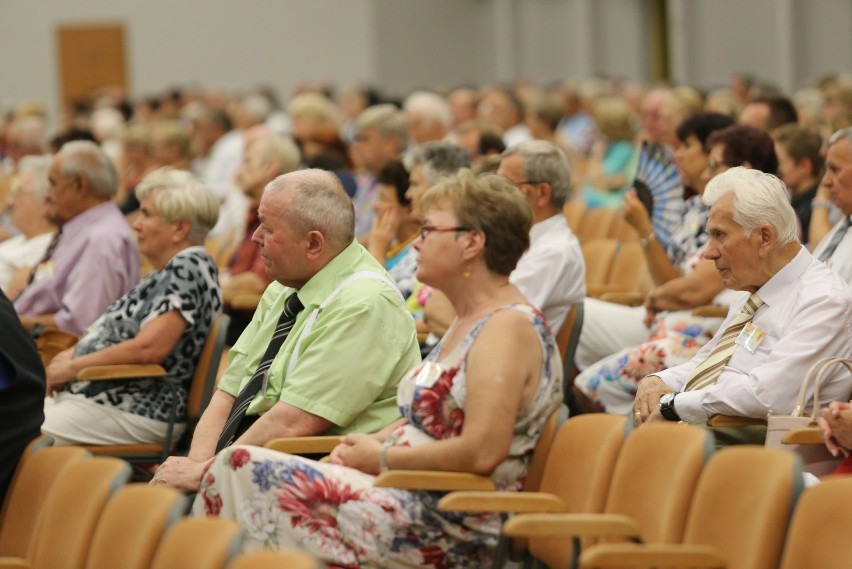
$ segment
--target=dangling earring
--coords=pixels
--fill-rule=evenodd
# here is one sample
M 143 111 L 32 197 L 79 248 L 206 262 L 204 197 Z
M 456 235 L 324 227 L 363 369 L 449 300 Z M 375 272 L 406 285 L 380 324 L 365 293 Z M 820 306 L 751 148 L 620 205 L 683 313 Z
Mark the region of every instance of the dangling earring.
M 463 272 L 463 278 L 467 279 L 468 278 L 469 278 L 471 273 L 470 272 L 469 268 L 466 267 Z

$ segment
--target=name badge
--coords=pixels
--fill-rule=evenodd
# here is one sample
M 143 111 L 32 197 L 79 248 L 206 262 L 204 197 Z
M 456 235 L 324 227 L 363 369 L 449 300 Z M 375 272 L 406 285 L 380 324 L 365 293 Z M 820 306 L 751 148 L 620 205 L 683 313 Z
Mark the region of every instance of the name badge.
M 55 273 L 55 263 L 51 260 L 47 260 L 38 265 L 36 269 L 33 277 L 33 281 L 38 281 L 51 276 Z
M 736 344 L 743 347 L 751 353 L 753 354 L 762 341 L 765 335 L 763 331 L 756 327 L 752 322 L 748 322 L 738 336 L 735 341 Z

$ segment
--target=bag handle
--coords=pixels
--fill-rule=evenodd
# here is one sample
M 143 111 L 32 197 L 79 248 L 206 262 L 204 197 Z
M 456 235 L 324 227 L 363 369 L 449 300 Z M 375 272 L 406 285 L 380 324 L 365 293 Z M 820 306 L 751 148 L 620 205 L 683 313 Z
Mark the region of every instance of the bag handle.
M 811 366 L 806 375 L 801 385 L 796 404 L 791 416 L 798 417 L 803 415 L 806 404 L 805 402 L 806 392 L 812 381 L 814 382 L 813 408 L 815 414 L 819 407 L 819 390 L 821 385 L 827 374 L 828 369 L 835 364 L 841 364 L 852 373 L 852 359 L 837 357 L 831 357 L 820 360 Z

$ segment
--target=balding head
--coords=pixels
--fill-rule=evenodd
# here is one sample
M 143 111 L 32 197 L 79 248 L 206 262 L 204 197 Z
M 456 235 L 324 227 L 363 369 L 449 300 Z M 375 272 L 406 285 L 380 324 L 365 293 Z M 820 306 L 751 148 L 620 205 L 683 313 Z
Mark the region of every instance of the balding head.
M 280 176 L 267 186 L 261 199 L 259 211 L 261 226 L 255 233 L 253 239 L 259 246 L 270 277 L 287 286 L 300 288 L 354 241 L 354 209 L 352 203 L 335 175 L 324 170 L 308 169 L 294 172 Z

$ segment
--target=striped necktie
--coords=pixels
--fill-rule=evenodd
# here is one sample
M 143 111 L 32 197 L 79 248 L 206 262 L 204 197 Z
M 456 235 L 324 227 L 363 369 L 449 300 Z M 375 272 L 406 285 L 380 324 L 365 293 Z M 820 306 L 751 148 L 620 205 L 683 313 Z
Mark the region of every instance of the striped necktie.
M 270 367 L 295 323 L 298 314 L 304 307 L 295 293 L 286 299 L 285 305 L 268 346 L 255 372 L 245 387 L 236 398 L 219 438 L 216 449 L 217 453 L 234 442 L 240 431 L 240 426 L 245 418 L 247 409 L 254 398 L 264 385 Z
M 34 280 L 40 266 L 49 260 L 50 260 L 59 242 L 62 232 L 61 226 L 53 236 L 44 254 L 39 263 L 35 265 L 29 275 L 27 282 L 27 286 L 31 284 Z
M 752 319 L 755 313 L 764 303 L 754 292 L 749 298 L 741 311 L 731 322 L 720 338 L 717 344 L 705 360 L 697 365 L 687 380 L 683 391 L 689 391 L 702 389 L 716 382 L 722 370 L 727 363 L 737 347 L 736 340 L 738 335 Z
M 835 232 L 824 251 L 820 254 L 819 261 L 825 261 L 829 260 L 844 237 L 852 222 L 852 216 L 847 216 L 843 225 Z

